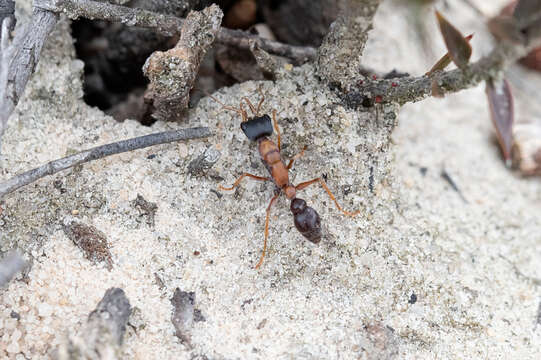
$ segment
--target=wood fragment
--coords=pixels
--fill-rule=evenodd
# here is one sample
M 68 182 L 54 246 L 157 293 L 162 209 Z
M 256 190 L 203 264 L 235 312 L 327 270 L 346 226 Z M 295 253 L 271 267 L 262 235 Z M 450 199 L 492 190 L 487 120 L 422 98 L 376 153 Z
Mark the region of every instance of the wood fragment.
M 101 2 L 89 0 L 34 0 L 34 6 L 57 13 L 63 13 L 74 19 L 81 17 L 117 22 L 132 26 L 151 28 L 164 35 L 171 36 L 179 33 L 185 19 L 159 14 L 154 12 Z M 240 49 L 249 50 L 251 45 L 255 42 L 261 48 L 270 53 L 290 58 L 299 64 L 315 59 L 316 49 L 310 47 L 294 46 L 267 39 L 241 31 L 221 28 L 216 37 L 216 42 L 236 47 Z
M 127 322 L 132 310 L 129 302 L 123 290 L 119 288 L 110 288 L 106 292 L 94 311 L 89 314 L 88 319 L 80 331 L 68 335 L 68 338 L 59 346 L 56 357 L 60 360 L 65 360 L 86 359 L 90 360 L 113 359 L 118 359 L 122 358 L 122 354 L 121 347 L 126 328 Z
M 195 293 L 182 291 L 177 287 L 171 300 L 173 308 L 171 319 L 176 331 L 176 335 L 184 345 L 191 346 L 191 337 L 190 333 L 195 321 L 194 317 L 195 305 Z
M 193 176 L 201 176 L 205 175 L 220 158 L 222 153 L 214 147 L 212 146 L 207 148 L 204 152 L 195 159 L 191 161 L 188 165 L 188 172 Z
M 140 216 L 147 216 L 147 221 L 146 221 L 149 226 L 153 228 L 155 225 L 155 215 L 158 208 L 157 204 L 146 200 L 142 195 L 138 194 L 136 198 L 133 202 L 134 206 L 140 210 Z
M 0 24 L 2 24 L 5 18 L 14 18 L 15 4 L 16 3 L 12 0 L 0 0 Z M 10 28 L 10 30 L 12 30 L 14 25 L 14 22 Z
M 329 32 L 318 50 L 317 63 L 317 71 L 319 75 L 329 83 L 339 84 L 345 91 L 352 85 L 365 78 L 358 72 L 362 65 L 361 57 L 368 37 L 368 33 L 372 28 L 373 18 L 381 1 L 379 0 L 367 0 L 363 1 L 353 0 L 345 0 L 343 3 L 344 6 L 335 22 L 332 24 Z
M 27 263 L 17 251 L 12 251 L 7 254 L 0 262 L 0 287 L 2 287 L 8 283 L 17 273 L 21 271 L 26 267 Z
M 143 67 L 143 71 L 150 81 L 145 97 L 147 102 L 152 102 L 154 109 L 152 116 L 158 120 L 174 121 L 181 118 L 183 110 L 187 108 L 189 100 L 189 94 L 196 79 L 201 62 L 208 49 L 213 43 L 220 26 L 223 13 L 217 5 L 213 5 L 200 12 L 193 11 L 189 13 L 182 27 L 179 41 L 174 48 L 165 52 L 157 51 L 150 56 Z
M 39 179 L 80 164 L 99 159 L 116 154 L 143 148 L 150 146 L 183 140 L 198 139 L 208 137 L 212 135 L 207 127 L 195 127 L 152 134 L 108 144 L 92 148 L 88 150 L 50 162 L 39 167 L 17 175 L 5 181 L 0 183 L 0 199 L 6 195 L 21 187 L 29 184 Z
M 34 72 L 40 57 L 41 51 L 48 36 L 54 28 L 58 20 L 58 14 L 40 9 L 34 8 L 30 24 L 25 27 L 19 29 L 12 42 L 8 44 L 9 28 L 13 24 L 2 22 L 2 32 L 0 41 L 2 45 L 0 68 L 0 153 L 2 146 L 1 138 L 6 128 L 8 119 L 18 102 L 23 93 L 30 76 Z

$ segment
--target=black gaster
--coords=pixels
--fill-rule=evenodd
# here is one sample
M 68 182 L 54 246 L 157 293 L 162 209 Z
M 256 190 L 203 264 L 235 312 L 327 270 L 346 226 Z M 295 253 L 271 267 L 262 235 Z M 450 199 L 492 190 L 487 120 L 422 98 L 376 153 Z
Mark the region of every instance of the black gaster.
M 303 199 L 295 198 L 291 202 L 290 209 L 294 216 L 294 224 L 297 229 L 305 238 L 314 243 L 319 243 L 321 239 L 321 221 L 317 212 L 311 207 L 306 205 L 306 203 Z
M 244 133 L 251 141 L 255 141 L 263 137 L 267 137 L 273 134 L 273 129 L 271 119 L 268 115 L 264 115 L 260 117 L 255 117 L 241 123 L 241 128 Z

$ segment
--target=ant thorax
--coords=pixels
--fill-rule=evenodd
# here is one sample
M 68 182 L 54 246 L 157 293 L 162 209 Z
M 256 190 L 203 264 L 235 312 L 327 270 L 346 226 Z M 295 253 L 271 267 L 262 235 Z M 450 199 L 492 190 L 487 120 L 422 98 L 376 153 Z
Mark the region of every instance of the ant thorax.
M 269 136 L 273 134 L 273 129 L 271 119 L 268 115 L 262 115 L 264 116 L 250 118 L 250 119 L 241 123 L 241 128 L 244 133 L 251 141 L 255 141 L 261 138 Z

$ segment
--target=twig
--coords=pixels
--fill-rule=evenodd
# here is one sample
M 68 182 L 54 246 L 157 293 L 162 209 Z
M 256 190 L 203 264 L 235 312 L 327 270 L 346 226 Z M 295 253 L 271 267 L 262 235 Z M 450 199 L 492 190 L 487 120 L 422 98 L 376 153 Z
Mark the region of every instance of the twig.
M 459 69 L 443 72 L 436 72 L 433 76 L 405 77 L 372 81 L 367 79 L 361 84 L 351 84 L 350 91 L 340 95 L 349 106 L 357 108 L 366 102 L 366 98 L 375 99 L 375 102 L 389 103 L 395 102 L 401 105 L 410 102 L 416 102 L 431 96 L 435 90 L 440 94 L 452 93 L 472 87 L 488 79 L 497 77 L 500 72 L 537 45 L 533 43 L 528 45 L 502 43 L 488 55 L 473 63 L 468 64 L 463 70 Z
M 12 0 L 0 0 L 0 24 L 2 24 L 4 19 L 7 18 L 14 18 L 15 2 Z
M 456 183 L 450 175 L 445 169 L 442 169 L 440 175 L 451 187 L 459 196 L 464 202 L 464 203 L 468 203 L 467 199 L 464 196 L 460 190 Z
M 339 16 L 332 25 L 320 48 L 318 49 L 317 66 L 318 74 L 329 83 L 339 84 L 342 88 L 347 89 L 351 83 L 355 83 L 364 77 L 358 72 L 362 65 L 361 58 L 368 37 L 368 33 L 372 28 L 373 18 L 381 0 L 366 0 L 362 1 L 354 0 L 343 0 L 344 7 L 341 11 Z
M 177 17 L 164 15 L 149 11 L 89 0 L 34 0 L 34 6 L 56 13 L 64 13 L 73 19 L 80 17 L 118 22 L 131 26 L 150 28 L 164 35 L 171 36 L 179 33 L 185 20 Z M 266 39 L 240 31 L 221 28 L 216 37 L 216 41 L 223 44 L 234 46 L 240 49 L 249 50 L 252 43 L 256 43 L 262 49 L 272 54 L 287 57 L 299 64 L 314 59 L 317 51 L 311 47 L 293 46 Z
M 179 118 L 189 102 L 189 93 L 192 88 L 197 76 L 200 64 L 205 54 L 214 41 L 216 34 L 219 30 L 223 14 L 219 7 L 214 4 L 199 12 L 193 11 L 189 13 L 182 27 L 180 38 L 175 47 L 165 52 L 155 51 L 147 60 L 143 67 L 143 71 L 150 81 L 145 97 L 146 103 L 152 103 L 154 110 L 152 115 L 155 119 L 173 121 Z
M 196 139 L 208 137 L 212 135 L 207 127 L 192 128 L 162 132 L 134 138 L 100 146 L 69 156 L 56 160 L 50 162 L 39 167 L 17 175 L 0 184 L 0 199 L 11 192 L 21 187 L 29 184 L 43 177 L 50 175 L 77 165 L 116 154 L 143 148 L 150 146 L 182 140 Z
M 24 31 L 19 31 L 12 43 L 7 45 L 10 24 L 5 22 L 10 18 L 5 19 L 2 25 L 1 41 L 2 47 L 2 61 L 0 64 L 0 152 L 1 150 L 1 138 L 6 128 L 8 119 L 23 93 L 27 82 L 31 75 L 34 71 L 39 60 L 41 50 L 48 36 L 58 21 L 58 14 L 43 10 L 34 8 L 31 22 Z
M 6 284 L 11 280 L 14 275 L 23 269 L 26 265 L 26 263 L 19 253 L 16 251 L 7 254 L 0 262 L 0 288 Z

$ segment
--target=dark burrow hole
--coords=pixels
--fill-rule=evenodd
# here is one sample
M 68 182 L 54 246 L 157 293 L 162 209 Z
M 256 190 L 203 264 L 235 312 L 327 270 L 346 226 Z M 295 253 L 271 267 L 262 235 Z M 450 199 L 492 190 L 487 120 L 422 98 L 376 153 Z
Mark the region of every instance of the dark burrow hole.
M 165 50 L 174 45 L 173 39 L 169 39 L 149 31 L 132 28 L 119 24 L 110 23 L 103 21 L 93 21 L 85 19 L 80 19 L 72 23 L 72 35 L 76 41 L 75 46 L 77 57 L 85 63 L 84 72 L 84 101 L 88 104 L 99 108 L 119 121 L 129 118 L 137 120 L 145 125 L 150 125 L 154 122 L 151 116 L 151 108 L 144 102 L 143 95 L 148 83 L 142 72 L 142 67 L 147 57 L 155 50 Z
M 88 104 L 99 108 L 119 121 L 132 118 L 149 127 L 156 121 L 152 117 L 152 105 L 145 102 L 144 95 L 148 82 L 142 72 L 142 68 L 147 58 L 155 51 L 165 51 L 173 47 L 178 42 L 178 37 L 168 37 L 160 35 L 149 29 L 130 27 L 121 24 L 94 20 L 80 19 L 72 22 L 72 34 L 74 38 L 77 57 L 85 63 L 84 72 L 84 101 Z M 187 6 L 199 11 L 211 3 L 216 3 L 223 9 L 225 14 L 222 26 L 242 29 L 257 33 L 254 29 L 254 24 L 263 24 L 280 41 L 294 44 L 315 45 L 321 41 L 323 34 L 316 36 L 309 31 L 309 22 L 323 22 L 325 27 L 330 23 L 329 17 L 315 18 L 295 16 L 296 22 L 285 19 L 285 23 L 277 21 L 284 13 L 290 13 L 288 6 L 298 1 L 242 0 L 225 0 L 221 1 L 193 0 L 185 2 L 132 0 L 125 5 L 185 18 L 188 12 Z M 194 87 L 208 92 L 212 92 L 222 87 L 249 80 L 261 80 L 267 78 L 257 66 L 251 53 L 215 44 L 201 64 L 198 77 Z M 246 22 L 242 14 L 235 7 L 242 3 L 246 6 L 246 2 L 253 2 L 257 8 L 250 21 Z M 190 103 L 194 105 L 203 94 L 199 92 L 192 92 Z M 314 7 L 310 3 L 300 1 L 295 10 L 302 5 L 309 9 Z M 299 36 L 309 39 L 304 42 L 298 40 Z M 316 13 L 320 10 L 321 6 L 316 6 Z M 159 5 L 166 8 L 152 8 Z M 295 12 L 301 15 L 307 11 Z M 299 29 L 303 30 L 300 36 Z

